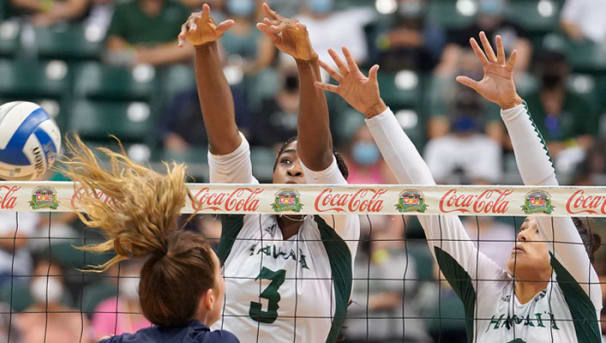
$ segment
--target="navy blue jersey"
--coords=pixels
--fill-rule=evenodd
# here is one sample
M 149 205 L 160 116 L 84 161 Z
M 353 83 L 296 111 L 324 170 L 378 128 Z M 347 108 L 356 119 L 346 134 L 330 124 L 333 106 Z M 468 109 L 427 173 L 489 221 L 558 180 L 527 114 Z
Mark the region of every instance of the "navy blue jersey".
M 142 342 L 150 343 L 154 342 L 173 343 L 239 343 L 239 341 L 234 335 L 229 332 L 221 330 L 211 331 L 209 327 L 197 321 L 192 321 L 186 327 L 165 328 L 161 328 L 157 326 L 142 329 L 133 334 L 124 334 L 99 341 L 98 343 L 137 343 Z

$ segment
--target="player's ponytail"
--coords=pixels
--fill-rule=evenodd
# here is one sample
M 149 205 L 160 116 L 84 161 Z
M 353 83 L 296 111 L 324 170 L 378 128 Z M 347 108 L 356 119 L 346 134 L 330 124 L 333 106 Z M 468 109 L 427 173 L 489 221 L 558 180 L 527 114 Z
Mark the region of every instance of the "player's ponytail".
M 158 326 L 175 326 L 184 325 L 196 315 L 198 300 L 204 291 L 216 286 L 215 273 L 216 266 L 211 248 L 199 234 L 178 229 L 177 220 L 188 196 L 192 198 L 184 182 L 186 167 L 182 164 L 165 164 L 166 174 L 157 173 L 130 160 L 124 153 L 117 153 L 105 148 L 97 149 L 109 158 L 109 165 L 106 170 L 99 163 L 94 153 L 76 136 L 72 139 L 67 139 L 67 156 L 64 161 L 65 168 L 63 172 L 81 187 L 75 202 L 76 207 L 85 210 L 86 214 L 77 213 L 85 225 L 102 229 L 108 239 L 103 243 L 86 246 L 80 249 L 95 252 L 115 251 L 116 255 L 104 264 L 96 267 L 96 271 L 104 271 L 118 262 L 133 257 L 149 257 L 142 268 L 139 289 L 139 293 L 142 310 L 147 319 Z

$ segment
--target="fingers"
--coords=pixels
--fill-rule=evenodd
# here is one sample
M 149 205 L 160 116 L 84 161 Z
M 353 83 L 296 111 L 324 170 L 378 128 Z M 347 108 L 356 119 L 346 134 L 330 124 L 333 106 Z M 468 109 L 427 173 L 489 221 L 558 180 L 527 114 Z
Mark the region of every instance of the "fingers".
M 264 2 L 263 5 L 264 12 L 272 19 L 277 20 L 281 20 L 282 18 L 281 16 L 277 14 L 278 13 L 273 10 L 272 10 L 266 2 Z
M 483 65 L 487 65 L 489 63 L 486 57 L 486 56 L 482 50 L 479 46 L 477 42 L 474 38 L 471 38 L 470 40 L 470 44 L 475 54 Z
M 216 28 L 216 30 L 219 35 L 221 35 L 223 34 L 232 27 L 235 23 L 235 21 L 231 19 L 221 22 Z
M 315 87 L 319 89 L 320 89 L 334 93 L 338 93 L 338 86 L 337 86 L 330 84 L 318 82 L 316 81 L 314 84 Z
M 378 73 L 379 67 L 379 65 L 375 64 L 369 71 L 368 77 L 371 82 L 377 82 Z
M 342 76 L 337 73 L 334 69 L 327 64 L 325 63 L 321 60 L 319 60 L 319 63 L 322 69 L 323 69 L 335 80 L 340 83 L 342 80 Z
M 345 75 L 349 73 L 349 71 L 345 64 L 344 63 L 335 51 L 331 49 L 328 50 L 328 51 L 332 58 L 335 63 L 339 69 L 341 73 L 341 75 Z
M 456 81 L 476 91 L 477 91 L 477 89 L 479 84 L 480 83 L 476 81 L 471 79 L 471 78 L 464 76 L 457 76 L 456 79 Z
M 495 62 L 498 60 L 497 59 L 490 43 L 486 35 L 482 30 L 480 33 L 480 39 L 487 57 L 490 62 Z
M 178 36 L 178 46 L 181 47 L 183 46 L 185 38 L 186 30 L 185 24 L 184 24 L 181 26 L 181 30 Z
M 506 61 L 505 53 L 501 35 L 497 35 L 496 37 L 497 55 L 497 63 L 501 65 L 505 65 Z
M 206 21 L 209 19 L 210 19 L 210 6 L 206 3 L 204 3 L 202 7 L 202 18 L 205 22 Z
M 346 47 L 342 47 L 342 50 L 343 54 L 345 57 L 348 64 L 348 67 L 350 71 L 358 72 L 360 71 L 358 66 L 354 59 L 353 58 L 350 52 Z
M 274 44 L 278 43 L 281 39 L 278 33 L 274 32 L 275 31 L 271 29 L 271 25 L 267 25 L 263 23 L 258 23 L 256 26 L 261 32 L 269 38 L 271 39 Z
M 517 50 L 514 50 L 511 54 L 508 62 L 506 67 L 508 71 L 513 72 L 518 53 L 517 54 Z

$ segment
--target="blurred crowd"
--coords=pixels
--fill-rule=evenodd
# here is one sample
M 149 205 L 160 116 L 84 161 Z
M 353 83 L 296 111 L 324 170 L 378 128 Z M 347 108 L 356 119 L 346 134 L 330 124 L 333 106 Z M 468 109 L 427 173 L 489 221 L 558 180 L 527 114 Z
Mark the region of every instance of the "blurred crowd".
M 459 74 L 478 79 L 483 73 L 467 42 L 482 29 L 490 37 L 501 34 L 507 53 L 518 49 L 517 84 L 550 151 L 562 184 L 603 185 L 606 180 L 606 96 L 606 39 L 606 0 L 267 0 L 283 16 L 297 17 L 309 30 L 312 43 L 323 61 L 330 61 L 326 49 L 347 46 L 361 66 L 381 65 L 379 80 L 383 97 L 420 150 L 439 184 L 520 184 L 510 142 L 496 108 L 453 80 Z M 254 27 L 262 16 L 258 0 L 4 0 L 0 5 L 0 101 L 29 99 L 41 103 L 55 118 L 64 132 L 77 131 L 91 145 L 109 145 L 108 131 L 122 139 L 132 159 L 153 164 L 161 160 L 175 159 L 187 162 L 196 181 L 207 182 L 206 149 L 207 141 L 193 78 L 193 47 L 178 47 L 176 37 L 189 14 L 200 9 L 202 2 L 210 3 L 216 21 L 232 17 L 237 23 L 220 41 L 225 75 L 233 91 L 237 123 L 252 145 L 253 171 L 261 181 L 270 181 L 275 147 L 296 133 L 299 93 L 296 67 Z M 0 253 L 0 342 L 64 342 L 93 340 L 116 333 L 135 331 L 150 324 L 140 314 L 136 291 L 141 261 L 126 263 L 103 274 L 83 273 L 75 269 L 102 262 L 104 258 L 75 250 L 71 247 L 99 239 L 96 232 L 84 230 L 74 215 L 1 214 Z M 354 292 L 344 335 L 346 342 L 402 342 L 431 342 L 442 338 L 452 342 L 465 341 L 463 306 L 435 267 L 416 219 L 385 216 L 362 217 L 362 239 L 355 267 Z M 395 183 L 360 115 L 336 97 L 327 94 L 335 143 L 348 162 L 351 183 L 368 184 Z M 464 220 L 472 239 L 479 239 L 480 250 L 504 266 L 521 220 L 481 217 Z M 199 216 L 187 226 L 213 240 L 220 236 L 221 226 L 215 217 Z M 606 282 L 606 248 L 602 248 L 595 268 Z M 605 232 L 596 220 L 596 231 Z

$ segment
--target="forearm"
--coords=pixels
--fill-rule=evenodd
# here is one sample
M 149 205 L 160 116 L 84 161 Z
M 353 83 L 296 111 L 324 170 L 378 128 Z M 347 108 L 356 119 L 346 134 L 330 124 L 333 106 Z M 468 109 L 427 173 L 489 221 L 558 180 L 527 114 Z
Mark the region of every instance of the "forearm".
M 176 42 L 171 42 L 156 46 L 151 48 L 147 48 L 140 54 L 137 62 L 155 65 L 161 65 L 180 62 L 192 57 L 194 52 L 192 47 L 188 46 L 182 47 L 177 46 Z
M 525 185 L 545 185 L 554 186 L 558 185 L 553 165 L 545 144 L 540 133 L 536 128 L 525 104 L 500 112 L 509 133 L 513 147 L 517 165 Z M 569 271 L 587 292 L 589 289 L 587 283 L 590 277 L 593 279 L 595 272 L 589 273 L 592 268 L 581 238 L 571 218 L 567 217 L 547 217 L 537 216 L 536 219 L 543 237 L 547 242 L 548 247 L 564 267 Z
M 235 119 L 235 113 L 233 100 L 231 90 L 223 73 L 222 65 L 219 57 L 218 46 L 216 42 L 214 42 L 195 47 L 195 69 L 197 89 L 203 115 L 203 118 L 209 140 L 209 148 L 211 153 L 217 155 L 223 155 L 233 152 L 240 145 L 242 140 L 239 134 Z
M 323 91 L 315 87 L 314 83 L 321 80 L 319 65 L 316 58 L 312 62 L 297 61 L 297 66 L 299 74 L 300 90 L 300 100 L 298 122 L 298 140 L 297 151 L 304 165 L 310 169 L 317 171 L 326 169 L 331 163 L 333 158 L 332 145 L 332 140 L 329 123 L 329 113 L 325 95 Z
M 42 6 L 40 1 L 38 0 L 13 0 L 11 1 L 14 6 L 29 10 L 40 11 L 42 10 Z

